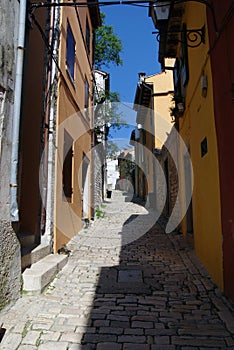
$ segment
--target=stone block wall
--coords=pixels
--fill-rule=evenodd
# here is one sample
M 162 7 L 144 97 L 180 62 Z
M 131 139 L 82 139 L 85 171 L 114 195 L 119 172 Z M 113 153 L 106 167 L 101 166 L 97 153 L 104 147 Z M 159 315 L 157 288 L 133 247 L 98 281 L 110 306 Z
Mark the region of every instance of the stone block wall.
M 162 147 L 160 155 L 156 156 L 158 163 L 156 171 L 156 190 L 157 196 L 156 200 L 157 208 L 163 215 L 169 218 L 174 210 L 173 217 L 180 222 L 181 210 L 180 206 L 175 206 L 177 198 L 179 195 L 179 176 L 176 165 L 176 163 L 178 167 L 178 146 L 177 133 L 172 130 L 167 139 L 163 147 Z M 164 189 L 162 179 L 162 175 L 161 171 L 165 172 L 163 176 L 167 184 L 167 191 Z M 161 169 L 157 168 L 161 166 Z
M 20 294 L 21 282 L 21 262 L 20 245 L 15 233 L 10 223 L 5 221 L 0 221 L 0 241 L 1 239 L 0 248 L 0 267 L 1 265 L 0 274 L 0 310 L 1 310 L 10 303 L 16 301 Z
M 14 99 L 15 67 L 17 41 L 18 25 L 19 2 L 10 0 L 0 0 L 0 24 L 1 28 L 0 35 L 0 268 L 0 310 L 10 303 L 15 301 L 20 296 L 21 278 L 21 261 L 20 246 L 16 234 L 13 229 L 10 220 L 10 178 L 12 130 L 13 103 Z
M 94 147 L 93 153 L 94 151 L 94 182 L 93 186 L 94 190 L 94 211 L 99 208 L 103 200 L 103 180 L 104 182 L 103 175 L 103 170 L 102 170 L 104 163 L 103 152 L 103 148 L 102 144 L 97 145 L 99 146 Z

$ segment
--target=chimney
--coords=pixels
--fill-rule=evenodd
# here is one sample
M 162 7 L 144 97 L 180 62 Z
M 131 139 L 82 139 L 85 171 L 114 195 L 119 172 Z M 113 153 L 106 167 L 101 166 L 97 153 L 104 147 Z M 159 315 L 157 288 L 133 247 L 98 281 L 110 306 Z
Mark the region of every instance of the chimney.
M 143 82 L 146 76 L 146 73 L 142 72 L 140 72 L 138 73 L 139 81 L 139 82 Z

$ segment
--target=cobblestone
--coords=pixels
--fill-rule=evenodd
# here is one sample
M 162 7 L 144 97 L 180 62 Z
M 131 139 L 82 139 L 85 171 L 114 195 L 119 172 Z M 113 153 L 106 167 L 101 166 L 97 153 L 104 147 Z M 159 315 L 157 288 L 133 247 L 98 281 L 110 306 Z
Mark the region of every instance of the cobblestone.
M 7 350 L 11 349 L 12 350 L 16 350 L 19 346 L 22 340 L 22 335 L 14 333 L 9 333 L 8 331 L 4 337 L 1 344 L 0 345 L 0 349 L 3 350 Z
M 123 347 L 119 344 L 111 342 L 107 343 L 99 343 L 97 346 L 97 350 L 121 350 L 121 347 Z
M 39 340 L 41 333 L 42 332 L 34 331 L 29 331 L 23 339 L 22 344 L 35 345 L 36 345 L 38 340 Z
M 152 328 L 153 326 L 153 322 L 143 321 L 133 321 L 132 323 L 132 327 L 135 328 Z
M 138 344 L 136 347 L 136 344 L 124 344 L 123 346 L 123 350 L 137 350 L 135 349 L 140 350 L 150 350 L 150 345 L 142 344 Z
M 0 313 L 0 322 L 6 330 L 0 346 L 0 350 L 145 350 L 234 350 L 234 328 L 233 305 L 216 286 L 196 257 L 190 244 L 178 233 L 165 234 L 161 226 L 154 222 L 155 213 L 146 209 L 138 202 L 125 201 L 125 197 L 122 192 L 112 191 L 113 197 L 105 203 L 106 217 L 97 220 L 86 230 L 74 237 L 68 245 L 72 252 L 67 264 L 41 296 L 23 296 L 9 309 Z
M 40 345 L 38 349 L 41 350 L 67 350 L 69 344 L 66 342 L 47 342 L 45 343 Z

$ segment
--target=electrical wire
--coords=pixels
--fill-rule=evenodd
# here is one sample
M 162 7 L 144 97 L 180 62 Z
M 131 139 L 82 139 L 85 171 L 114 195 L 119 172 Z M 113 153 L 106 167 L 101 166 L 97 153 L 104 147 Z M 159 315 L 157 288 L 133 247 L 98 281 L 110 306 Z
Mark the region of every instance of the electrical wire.
M 49 8 L 56 7 L 89 7 L 87 8 L 94 7 L 102 7 L 120 5 L 124 5 L 131 6 L 148 8 L 152 6 L 153 5 L 157 7 L 161 7 L 168 6 L 168 4 L 162 4 L 164 3 L 157 4 L 156 0 L 114 0 L 112 1 L 92 1 L 80 2 L 76 1 L 70 2 L 55 3 L 45 2 L 31 3 L 29 13 L 33 14 L 35 10 L 41 8 L 45 7 Z M 174 3 L 179 3 L 182 1 L 194 1 L 192 0 L 174 0 Z M 204 3 L 205 0 L 193 0 Z
M 45 44 L 49 54 L 55 63 L 57 68 L 60 73 L 60 74 L 64 75 L 63 74 L 59 66 L 58 60 L 56 58 L 53 53 L 53 49 L 52 48 L 48 42 L 45 32 L 44 33 L 43 29 L 40 24 L 37 20 L 35 16 L 32 13 L 31 17 L 33 21 L 38 29 Z
M 31 3 L 30 9 L 36 8 L 47 7 L 57 7 L 55 6 L 64 7 L 75 7 L 73 6 L 82 7 L 104 6 L 123 5 L 128 5 L 143 4 L 147 4 L 148 7 L 150 2 L 151 3 L 155 3 L 155 1 L 149 0 L 117 0 L 115 1 L 103 1 L 99 2 L 97 1 L 77 2 L 73 2 L 53 3 L 43 2 L 35 3 Z M 162 6 L 166 6 L 164 5 L 160 5 L 160 7 Z
M 99 7 L 119 5 L 126 5 L 149 8 L 153 6 L 156 7 L 161 7 L 168 6 L 168 2 L 164 2 L 166 3 L 160 2 L 158 4 L 157 0 L 120 0 L 104 1 L 100 1 L 92 1 L 80 2 L 76 1 L 70 2 L 54 3 L 45 2 L 31 3 L 29 13 L 33 13 L 36 9 L 44 7 L 57 7 L 55 6 L 64 7 Z M 186 3 L 190 2 L 194 2 L 202 4 L 209 8 L 211 12 L 213 23 L 216 32 L 217 34 L 217 24 L 214 9 L 211 3 L 207 0 L 172 0 L 171 6 L 178 4 Z
M 30 7 L 31 9 L 45 7 L 54 7 L 58 6 L 63 7 L 85 7 L 100 6 L 98 7 L 105 6 L 124 5 L 128 5 L 149 7 L 153 5 L 156 7 L 163 7 L 168 6 L 168 3 L 161 3 L 163 2 L 158 3 L 157 0 L 114 0 L 112 1 L 92 1 L 80 2 L 76 1 L 70 2 L 55 3 L 45 2 L 37 2 L 31 3 Z M 172 3 L 173 5 L 178 4 L 189 2 L 195 2 L 203 4 L 212 9 L 212 5 L 206 0 L 174 0 Z

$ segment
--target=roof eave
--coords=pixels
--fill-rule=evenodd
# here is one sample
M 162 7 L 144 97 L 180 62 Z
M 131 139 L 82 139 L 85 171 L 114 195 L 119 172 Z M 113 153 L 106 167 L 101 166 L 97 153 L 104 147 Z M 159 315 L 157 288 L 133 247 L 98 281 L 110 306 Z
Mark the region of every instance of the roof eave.
M 94 1 L 97 3 L 95 6 L 90 6 L 89 8 L 90 16 L 92 24 L 93 29 L 96 29 L 102 25 L 102 23 L 100 11 L 98 0 Z M 88 4 L 90 2 L 94 2 L 91 0 L 87 0 Z

